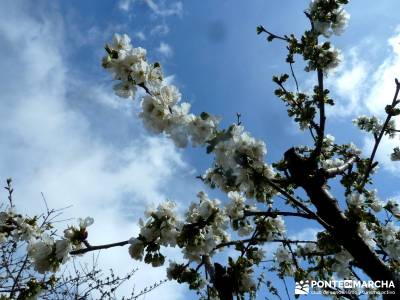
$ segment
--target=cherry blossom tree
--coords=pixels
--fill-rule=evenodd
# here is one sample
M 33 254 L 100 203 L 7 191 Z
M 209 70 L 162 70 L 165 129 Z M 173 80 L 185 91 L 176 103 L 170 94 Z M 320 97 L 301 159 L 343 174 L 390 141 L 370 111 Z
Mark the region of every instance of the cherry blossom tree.
M 102 65 L 111 75 L 116 82 L 113 89 L 119 97 L 134 100 L 141 97 L 141 110 L 138 116 L 150 133 L 163 135 L 171 139 L 177 147 L 204 147 L 207 154 L 213 155 L 213 164 L 200 178 L 206 186 L 220 190 L 226 194 L 225 200 L 212 199 L 202 190 L 182 215 L 178 215 L 175 202 L 167 201 L 146 212 L 145 218 L 139 220 L 140 232 L 138 236 L 119 242 L 94 246 L 87 241 L 87 228 L 93 221 L 89 218 L 81 221 L 79 226 L 67 228 L 62 239 L 44 239 L 40 229 L 28 228 L 34 232 L 26 235 L 24 226 L 32 221 L 19 222 L 18 232 L 2 230 L 2 240 L 15 236 L 28 242 L 28 258 L 39 273 L 54 272 L 69 257 L 111 247 L 128 246 L 130 257 L 157 267 L 166 264 L 165 247 L 176 247 L 182 250 L 182 260 L 176 261 L 168 258 L 167 278 L 186 285 L 204 299 L 236 299 L 255 298 L 259 290 L 279 294 L 272 282 L 266 279 L 264 272 L 274 272 L 281 280 L 290 277 L 296 281 L 345 279 L 358 280 L 365 278 L 375 281 L 388 281 L 390 285 L 377 288 L 377 294 L 369 293 L 370 298 L 378 297 L 380 292 L 384 299 L 396 299 L 400 293 L 400 234 L 398 224 L 400 217 L 400 206 L 394 199 L 380 200 L 372 182 L 378 165 L 375 157 L 382 139 L 395 137 L 399 130 L 395 126 L 394 118 L 400 114 L 399 101 L 400 82 L 394 78 L 394 97 L 384 109 L 387 117 L 383 121 L 374 116 L 362 116 L 354 120 L 355 125 L 374 137 L 372 153 L 363 153 L 353 144 L 336 144 L 333 136 L 326 134 L 326 107 L 335 105 L 325 81 L 333 69 L 339 65 L 341 58 L 340 50 L 331 45 L 330 36 L 342 34 L 350 17 L 345 10 L 346 0 L 312 0 L 305 13 L 310 25 L 301 36 L 273 33 L 261 25 L 257 27 L 257 35 L 266 36 L 267 42 L 280 42 L 287 51 L 286 61 L 290 73 L 272 77 L 277 86 L 274 94 L 282 100 L 290 117 L 299 125 L 299 129 L 309 131 L 312 141 L 309 146 L 300 145 L 284 150 L 280 161 L 268 162 L 266 144 L 246 131 L 238 113 L 237 122 L 226 128 L 221 128 L 219 118 L 207 112 L 196 115 L 190 112 L 190 104 L 182 101 L 178 88 L 165 80 L 160 63 L 148 61 L 146 50 L 132 45 L 129 37 L 124 34 L 115 34 L 112 42 L 106 45 Z M 300 218 L 321 226 L 314 240 L 295 240 L 287 236 L 285 218 Z M 315 87 L 309 91 L 301 90 L 293 68 L 296 59 L 303 59 L 306 72 L 316 77 Z M 353 288 L 354 293 L 345 293 L 339 288 L 325 287 L 338 297 L 357 299 L 364 288 Z M 271 243 L 278 245 L 272 260 L 265 260 L 265 246 Z M 343 193 L 335 198 L 330 191 L 333 181 L 343 186 Z M 391 156 L 392 160 L 400 160 L 400 150 L 396 147 Z M 275 203 L 283 199 L 285 209 Z
M 54 299 L 118 299 L 116 293 L 122 285 L 130 282 L 137 270 L 135 269 L 123 276 L 116 275 L 112 269 L 108 272 L 101 270 L 97 265 L 98 256 L 94 257 L 92 264 L 83 264 L 71 258 L 71 254 L 85 245 L 89 246 L 87 241 L 88 235 L 87 227 L 93 224 L 93 218 L 78 219 L 79 226 L 68 226 L 60 237 L 55 224 L 64 221 L 59 219 L 64 209 L 49 209 L 45 198 L 43 198 L 47 211 L 41 215 L 25 217 L 18 213 L 13 201 L 13 193 L 12 180 L 8 179 L 5 188 L 8 194 L 6 202 L 1 203 L 0 220 L 0 300 L 12 299 Z M 153 284 L 138 292 L 133 289 L 130 295 L 126 295 L 123 299 L 138 299 L 165 282 L 165 280 Z

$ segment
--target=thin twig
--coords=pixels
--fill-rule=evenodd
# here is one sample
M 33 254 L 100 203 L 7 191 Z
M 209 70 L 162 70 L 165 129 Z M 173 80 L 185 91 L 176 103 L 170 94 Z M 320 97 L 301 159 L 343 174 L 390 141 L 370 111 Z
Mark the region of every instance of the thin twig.
M 222 243 L 218 244 L 214 249 L 219 249 L 225 247 L 233 246 L 238 244 L 260 242 L 270 242 L 292 244 L 308 243 L 317 244 L 317 242 L 316 241 L 304 240 L 294 240 L 280 239 L 276 239 L 268 240 L 270 239 L 253 238 L 249 238 L 247 239 L 239 240 Z
M 244 214 L 244 216 L 265 216 L 274 218 L 278 216 L 291 216 L 304 218 L 309 219 L 316 219 L 312 215 L 304 213 L 292 212 L 272 211 L 245 211 Z
M 273 182 L 271 180 L 267 179 L 267 183 L 277 191 L 279 192 L 287 198 L 287 200 L 291 202 L 296 206 L 300 208 L 311 216 L 319 222 L 325 229 L 330 230 L 331 230 L 331 226 L 328 224 L 315 213 L 302 203 L 296 199 L 291 195 L 283 189 L 281 188 Z
M 292 77 L 293 77 L 295 82 L 296 88 L 297 93 L 299 93 L 299 87 L 298 82 L 293 69 L 293 65 L 291 61 L 289 64 L 290 66 Z
M 384 123 L 382 127 L 381 131 L 379 135 L 376 139 L 375 144 L 372 151 L 365 174 L 361 182 L 360 186 L 361 190 L 365 185 L 373 168 L 373 162 L 379 145 L 384 135 L 388 125 L 392 117 L 392 114 L 388 113 L 388 114 Z M 400 84 L 397 78 L 395 80 L 396 88 L 392 103 L 392 108 L 394 108 L 398 102 L 397 98 L 399 94 L 400 88 Z
M 111 248 L 114 247 L 120 247 L 129 244 L 129 240 L 125 240 L 127 241 L 124 241 L 113 243 L 101 245 L 94 246 L 90 246 L 86 248 L 75 250 L 72 251 L 68 254 L 73 255 L 78 255 L 93 251 Z

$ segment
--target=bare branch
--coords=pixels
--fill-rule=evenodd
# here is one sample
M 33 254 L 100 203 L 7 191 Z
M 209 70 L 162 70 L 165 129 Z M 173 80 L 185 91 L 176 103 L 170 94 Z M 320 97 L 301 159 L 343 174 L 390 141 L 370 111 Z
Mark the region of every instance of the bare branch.
M 304 218 L 309 219 L 315 219 L 315 217 L 309 214 L 303 213 L 292 212 L 272 211 L 245 211 L 244 214 L 244 216 L 261 216 L 272 217 L 274 218 L 278 216 L 278 215 L 283 216 L 291 216 Z
M 256 238 L 250 238 L 248 239 L 247 239 L 232 241 L 218 244 L 215 248 L 215 249 L 219 249 L 225 247 L 227 247 L 250 242 L 253 243 L 260 243 L 271 242 L 289 244 L 295 244 L 308 243 L 317 244 L 317 242 L 316 241 L 304 240 L 298 240 L 278 239 L 272 239 L 272 240 Z
M 300 208 L 311 216 L 319 222 L 325 229 L 330 230 L 331 230 L 331 226 L 322 219 L 315 213 L 312 211 L 305 205 L 296 199 L 291 195 L 269 179 L 267 179 L 267 183 L 277 191 L 279 192 L 287 198 L 287 200 L 291 202 L 296 206 Z
M 72 251 L 68 254 L 73 255 L 78 255 L 93 251 L 111 248 L 116 247 L 120 247 L 129 244 L 129 240 L 125 240 L 127 241 L 124 241 L 113 243 L 95 246 L 92 246 L 88 244 L 86 246 L 88 247 L 81 249 Z
M 388 114 L 380 132 L 376 140 L 370 157 L 369 160 L 368 166 L 362 181 L 361 182 L 360 187 L 363 188 L 367 182 L 368 179 L 370 174 L 373 169 L 374 160 L 377 150 L 386 130 L 393 115 L 392 114 L 388 112 Z M 398 103 L 397 99 L 399 94 L 400 88 L 400 83 L 396 77 L 395 81 L 396 87 L 394 96 L 391 105 L 393 109 Z
M 345 171 L 350 168 L 355 161 L 356 161 L 357 157 L 353 156 L 355 157 L 350 158 L 347 162 L 342 165 L 338 167 L 335 167 L 324 170 L 324 172 L 328 178 L 332 178 L 341 173 Z

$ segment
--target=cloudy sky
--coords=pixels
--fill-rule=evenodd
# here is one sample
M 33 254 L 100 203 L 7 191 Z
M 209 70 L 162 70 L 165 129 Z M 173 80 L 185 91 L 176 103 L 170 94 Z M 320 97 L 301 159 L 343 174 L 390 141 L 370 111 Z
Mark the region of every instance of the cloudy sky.
M 100 66 L 104 45 L 115 32 L 130 34 L 134 44 L 147 48 L 151 60 L 161 61 L 165 72 L 181 90 L 184 99 L 192 104 L 194 112 L 208 111 L 223 118 L 224 126 L 234 122 L 237 112 L 241 112 L 244 125 L 253 135 L 266 141 L 268 162 L 277 161 L 290 146 L 309 143 L 309 137 L 299 131 L 287 117 L 283 106 L 273 95 L 272 75 L 289 71 L 284 63 L 284 46 L 279 42 L 268 44 L 263 37 L 255 35 L 255 27 L 260 24 L 279 34 L 301 33 L 308 24 L 302 13 L 309 1 L 289 0 L 282 1 L 274 0 L 234 1 L 222 0 L 184 1 L 149 0 L 91 1 L 35 1 L 3 0 L 0 11 L 0 102 L 0 180 L 13 177 L 15 188 L 15 202 L 25 212 L 31 214 L 43 211 L 42 191 L 51 207 L 56 208 L 72 205 L 65 213 L 65 218 L 92 215 L 96 220 L 90 232 L 90 241 L 95 244 L 124 240 L 138 233 L 137 220 L 147 206 L 171 198 L 183 208 L 203 187 L 195 177 L 206 169 L 210 161 L 202 149 L 177 150 L 167 139 L 147 134 L 137 117 L 138 103 L 124 101 L 113 96 L 111 79 Z M 351 120 L 359 114 L 384 114 L 383 108 L 392 98 L 395 76 L 400 77 L 400 24 L 394 13 L 400 7 L 397 0 L 376 1 L 360 0 L 347 5 L 351 18 L 348 30 L 334 44 L 344 52 L 344 62 L 337 72 L 328 78 L 328 86 L 336 97 L 337 106 L 329 111 L 327 132 L 334 135 L 339 143 L 353 142 L 368 152 L 372 141 L 353 127 Z M 140 267 L 134 284 L 138 288 L 165 277 L 162 269 L 152 269 L 130 260 L 125 247 L 101 253 L 102 267 L 112 267 L 121 272 Z M 376 181 L 382 199 L 398 195 L 399 166 L 390 162 L 387 157 L 397 140 L 384 142 L 378 156 L 383 163 Z M 192 298 L 183 287 L 168 282 L 147 298 L 160 297 L 173 300 Z M 302 231 L 289 228 L 289 235 L 308 236 L 315 234 L 315 224 L 302 224 Z M 312 84 L 312 78 L 303 75 L 300 66 L 296 69 L 302 90 L 307 90 Z

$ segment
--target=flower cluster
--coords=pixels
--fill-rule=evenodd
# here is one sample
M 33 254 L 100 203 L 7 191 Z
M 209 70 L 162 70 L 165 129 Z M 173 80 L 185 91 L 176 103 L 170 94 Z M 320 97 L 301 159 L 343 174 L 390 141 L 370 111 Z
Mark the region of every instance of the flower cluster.
M 283 275 L 289 276 L 294 274 L 295 270 L 295 266 L 292 262 L 292 253 L 285 247 L 281 245 L 277 249 L 274 254 L 274 260 L 276 267 L 279 271 L 280 274 Z
M 337 273 L 338 277 L 343 278 L 347 278 L 351 276 L 351 272 L 349 268 L 349 264 L 353 259 L 353 258 L 349 252 L 345 250 L 341 250 L 341 251 L 335 254 L 335 261 L 332 266 L 332 270 Z
M 382 227 L 381 236 L 381 238 L 383 242 L 383 248 L 385 252 L 389 255 L 389 257 L 397 261 L 400 261 L 400 231 L 399 227 L 394 224 L 393 222 L 389 222 L 389 223 Z
M 138 221 L 141 228 L 140 233 L 138 238 L 134 238 L 130 240 L 129 252 L 132 258 L 139 260 L 143 259 L 145 249 L 147 253 L 144 258 L 146 263 L 150 263 L 154 266 L 158 266 L 163 265 L 165 257 L 160 252 L 160 246 L 175 246 L 178 233 L 178 231 L 182 226 L 174 211 L 175 203 L 170 201 L 162 203 L 155 209 L 148 210 L 146 213 L 148 219 L 146 223 L 142 220 Z
M 244 213 L 246 206 L 245 202 L 246 200 L 240 193 L 236 192 L 229 192 L 227 197 L 231 200 L 226 206 L 226 213 L 232 221 L 233 220 L 241 219 L 244 217 Z
M 138 238 L 131 239 L 131 244 L 129 251 L 132 258 L 142 260 L 146 249 L 145 262 L 150 263 L 154 266 L 162 265 L 164 262 L 164 257 L 160 252 L 160 246 L 169 246 L 173 247 L 177 245 L 181 248 L 185 258 L 191 261 L 200 262 L 203 255 L 207 255 L 215 251 L 217 245 L 221 243 L 229 240 L 229 235 L 224 231 L 227 227 L 228 220 L 218 200 L 210 200 L 204 192 L 198 193 L 199 203 L 192 203 L 189 207 L 184 221 L 178 219 L 174 211 L 174 203 L 169 201 L 161 204 L 156 209 L 147 213 L 148 218 L 147 222 L 140 221 L 141 230 Z
M 124 98 L 134 98 L 138 87 L 144 88 L 147 94 L 142 100 L 141 104 L 142 110 L 140 115 L 146 128 L 153 133 L 164 133 L 168 135 L 178 147 L 186 147 L 189 141 L 194 145 L 202 145 L 215 135 L 219 123 L 219 119 L 206 113 L 196 116 L 190 113 L 190 104 L 185 102 L 180 103 L 181 95 L 178 89 L 174 86 L 167 83 L 163 78 L 161 67 L 159 63 L 149 64 L 146 57 L 146 50 L 139 47 L 133 47 L 129 38 L 126 34 L 123 35 L 115 34 L 112 42 L 106 46 L 107 55 L 103 59 L 103 67 L 108 70 L 113 74 L 114 79 L 120 81 L 113 87 L 117 95 Z
M 42 234 L 41 236 L 31 239 L 28 244 L 28 254 L 32 260 L 35 269 L 40 273 L 44 273 L 49 271 L 56 272 L 62 264 L 63 264 L 68 260 L 70 251 L 82 248 L 82 243 L 84 243 L 88 236 L 87 227 L 94 223 L 94 219 L 90 217 L 83 219 L 79 219 L 79 227 L 77 228 L 72 226 L 64 231 L 64 238 L 57 240 L 46 234 Z
M 329 43 L 325 41 L 325 43 L 317 45 L 309 51 L 311 53 L 304 52 L 305 58 L 309 57 L 309 61 L 305 69 L 307 72 L 314 71 L 320 69 L 324 70 L 325 74 L 336 68 L 340 64 L 343 59 L 343 56 L 340 50 L 334 47 Z
M 137 86 L 145 84 L 150 90 L 157 90 L 161 86 L 162 78 L 162 73 L 159 64 L 148 64 L 146 60 L 147 51 L 141 47 L 133 48 L 130 39 L 126 34 L 123 35 L 115 34 L 112 43 L 106 46 L 107 55 L 103 58 L 102 65 L 106 69 L 113 75 L 114 79 L 121 81 L 114 86 L 115 93 L 119 96 L 125 98 L 135 97 Z
M 201 262 L 202 255 L 211 255 L 219 244 L 227 242 L 230 238 L 226 231 L 228 224 L 228 219 L 223 208 L 221 208 L 220 201 L 216 199 L 211 200 L 205 192 L 198 193 L 199 202 L 192 202 L 189 207 L 185 217 L 185 223 L 178 238 L 178 245 L 183 248 L 184 257 L 190 261 Z
M 265 201 L 270 199 L 274 193 L 265 181 L 273 177 L 274 173 L 271 167 L 264 162 L 264 157 L 266 153 L 265 143 L 252 137 L 246 132 L 242 126 L 233 125 L 225 132 L 217 137 L 218 141 L 212 149 L 215 154 L 215 166 L 207 170 L 203 180 L 212 187 L 217 186 L 226 192 L 233 191 L 239 191 L 244 193 L 247 198 L 255 198 L 260 201 Z
M 207 152 L 215 152 L 215 168 L 209 170 L 205 176 L 205 181 L 211 185 L 220 187 L 223 191 L 242 191 L 250 198 L 255 197 L 265 200 L 272 193 L 264 184 L 256 185 L 257 178 L 270 178 L 273 174 L 271 168 L 263 162 L 266 152 L 266 148 L 263 142 L 252 137 L 242 126 L 234 125 L 225 131 L 218 130 L 219 118 L 204 112 L 197 116 L 190 112 L 190 103 L 181 102 L 181 95 L 177 87 L 167 83 L 163 78 L 160 64 L 148 64 L 145 50 L 141 48 L 134 48 L 131 44 L 128 36 L 116 34 L 113 42 L 106 46 L 107 54 L 103 61 L 103 67 L 110 71 L 116 80 L 121 81 L 115 87 L 117 95 L 124 97 L 134 97 L 137 86 L 145 89 L 146 93 L 141 102 L 141 111 L 139 115 L 145 126 L 150 132 L 159 134 L 163 133 L 170 137 L 178 147 L 186 147 L 190 141 L 193 146 L 208 145 Z M 152 75 L 157 70 L 157 76 Z
M 47 236 L 42 236 L 42 238 L 31 242 L 28 245 L 28 254 L 32 260 L 35 270 L 41 273 L 45 273 L 49 271 L 56 272 L 61 264 L 65 263 L 68 258 L 68 255 L 72 248 L 70 241 L 66 239 L 56 240 Z
M 341 4 L 347 3 L 347 1 L 323 0 L 312 0 L 309 7 L 308 12 L 313 22 L 314 26 L 314 30 L 328 38 L 333 34 L 337 35 L 341 35 L 346 27 L 350 16 L 343 8 Z M 333 5 L 334 9 L 331 9 Z
M 373 230 L 368 229 L 367 225 L 365 222 L 361 222 L 359 223 L 358 232 L 360 236 L 365 242 L 369 247 L 373 249 L 376 246 L 376 242 L 374 240 L 375 235 L 374 234 Z
M 392 161 L 400 161 L 400 147 L 395 147 L 393 150 L 392 154 L 391 152 L 391 156 L 390 156 Z
M 374 136 L 378 136 L 381 132 L 383 128 L 383 122 L 380 120 L 375 116 L 369 117 L 365 116 L 361 116 L 353 120 L 353 123 L 360 129 L 364 131 L 372 133 Z M 394 137 L 396 132 L 395 129 L 395 124 L 394 120 L 390 120 L 388 124 L 386 125 L 385 130 L 385 134 L 389 135 L 390 139 Z
M 9 208 L 4 211 L 0 211 L 0 242 L 5 241 L 8 239 L 11 239 L 15 241 L 25 241 L 27 242 L 33 238 L 39 237 L 44 231 L 37 225 L 37 217 L 29 218 L 25 218 L 21 215 L 16 213 L 15 208 Z
M 259 216 L 255 218 L 255 222 L 257 229 L 258 235 L 257 235 L 260 239 L 268 241 L 273 239 L 276 238 L 283 238 L 285 233 L 286 233 L 286 229 L 284 219 L 280 216 L 279 215 L 275 217 L 267 217 Z
M 388 200 L 384 207 L 384 208 L 397 218 L 400 219 L 400 205 L 396 199 L 392 198 Z
M 182 264 L 178 264 L 175 262 L 170 262 L 169 266 L 167 269 L 167 278 L 170 280 L 175 280 L 179 283 L 188 283 L 190 289 L 194 289 L 196 290 L 200 289 L 204 287 L 206 283 L 201 277 L 199 273 L 194 269 L 188 267 Z
M 84 220 L 80 220 L 79 229 L 72 227 L 66 230 L 64 238 L 56 240 L 46 232 L 50 227 L 37 224 L 37 217 L 29 218 L 25 218 L 21 215 L 16 213 L 13 207 L 0 212 L 0 244 L 10 240 L 17 241 L 23 241 L 27 243 L 27 251 L 28 255 L 31 260 L 36 271 L 40 273 L 52 272 L 56 272 L 61 264 L 65 263 L 71 250 L 80 248 L 82 242 L 86 240 L 87 236 L 86 227 L 93 223 L 93 219 L 88 217 Z
M 356 211 L 360 211 L 368 207 L 372 209 L 375 213 L 381 211 L 384 206 L 377 196 L 377 191 L 375 190 L 371 190 L 373 191 L 366 191 L 362 194 L 358 193 L 360 192 L 355 191 L 349 194 L 346 199 L 348 205 L 351 210 Z

